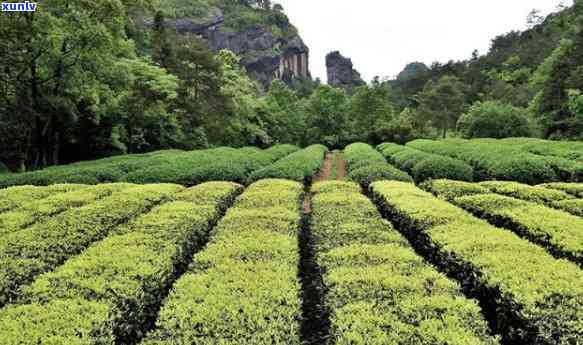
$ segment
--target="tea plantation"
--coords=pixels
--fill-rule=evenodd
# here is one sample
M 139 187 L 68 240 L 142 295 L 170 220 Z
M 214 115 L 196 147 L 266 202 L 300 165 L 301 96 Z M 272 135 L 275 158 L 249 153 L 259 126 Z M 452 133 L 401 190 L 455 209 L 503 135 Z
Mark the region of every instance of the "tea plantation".
M 175 345 L 198 344 L 236 345 L 317 344 L 329 345 L 440 344 L 478 345 L 513 344 L 562 345 L 583 344 L 583 142 L 558 142 L 519 138 L 498 140 L 416 140 L 406 145 L 354 143 L 332 154 L 323 144 L 303 148 L 283 144 L 268 149 L 224 147 L 190 152 L 175 150 L 109 158 L 21 174 L 0 173 L 0 345 Z

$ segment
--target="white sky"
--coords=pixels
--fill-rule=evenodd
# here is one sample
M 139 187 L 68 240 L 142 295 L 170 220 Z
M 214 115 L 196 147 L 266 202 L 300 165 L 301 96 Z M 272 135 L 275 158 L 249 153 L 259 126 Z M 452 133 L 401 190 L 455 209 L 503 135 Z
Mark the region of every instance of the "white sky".
M 311 50 L 310 61 L 312 75 L 326 81 L 325 54 L 338 49 L 343 55 L 351 58 L 355 67 L 362 75 L 365 80 L 370 81 L 375 75 L 394 77 L 410 62 L 419 61 L 428 65 L 435 61 L 446 62 L 451 59 L 460 60 L 469 58 L 473 50 L 477 48 L 481 55 L 486 53 L 493 38 L 509 31 L 526 29 L 526 17 L 532 9 L 539 9 L 545 15 L 553 11 L 561 0 L 491 0 L 485 1 L 467 0 L 273 0 L 282 5 L 293 24 L 298 28 L 302 37 Z M 573 4 L 570 0 L 566 4 Z

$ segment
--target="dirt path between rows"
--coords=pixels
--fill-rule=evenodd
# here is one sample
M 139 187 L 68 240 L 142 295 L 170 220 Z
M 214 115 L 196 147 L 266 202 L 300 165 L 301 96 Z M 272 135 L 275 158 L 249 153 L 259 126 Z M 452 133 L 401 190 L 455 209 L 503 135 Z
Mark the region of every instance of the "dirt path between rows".
M 334 154 L 330 152 L 327 152 L 322 167 L 317 175 L 314 177 L 313 182 L 314 183 L 325 181 L 329 179 L 332 173 L 333 169 L 333 158 Z
M 336 161 L 335 159 L 336 167 L 336 180 L 343 180 L 346 178 L 347 174 L 347 164 L 343 157 L 343 153 L 339 152 L 337 153 L 336 154 Z

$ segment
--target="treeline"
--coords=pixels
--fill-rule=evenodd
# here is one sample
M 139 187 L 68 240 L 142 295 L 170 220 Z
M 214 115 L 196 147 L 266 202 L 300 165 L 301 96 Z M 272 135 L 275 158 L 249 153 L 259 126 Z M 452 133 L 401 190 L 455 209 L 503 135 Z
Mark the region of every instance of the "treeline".
M 248 77 L 237 56 L 230 51 L 212 52 L 199 36 L 178 34 L 167 24 L 169 18 L 202 15 L 211 7 L 223 8 L 228 28 L 235 30 L 251 25 L 268 25 L 278 38 L 295 31 L 280 6 L 267 1 L 216 0 L 168 1 L 155 8 L 156 0 L 99 0 L 90 2 L 70 1 L 44 2 L 36 13 L 1 13 L 0 18 L 0 155 L 0 160 L 13 170 L 33 170 L 53 165 L 114 155 L 174 148 L 187 150 L 220 146 L 255 146 L 264 148 L 281 142 L 303 146 L 320 143 L 332 148 L 343 147 L 352 142 L 389 142 L 404 143 L 413 139 L 446 137 L 452 134 L 468 138 L 487 137 L 537 136 L 555 139 L 583 139 L 583 5 L 581 1 L 521 33 L 514 32 L 495 38 L 490 52 L 482 57 L 474 54 L 471 60 L 432 65 L 412 64 L 395 80 L 375 79 L 368 85 L 355 88 L 350 94 L 309 79 L 286 84 L 276 80 L 267 91 Z
M 415 136 L 447 136 L 449 131 L 457 131 L 462 137 L 486 137 L 535 136 L 553 139 L 583 139 L 583 73 L 583 1 L 576 0 L 572 7 L 559 6 L 556 12 L 543 19 L 534 10 L 528 17 L 529 29 L 523 32 L 514 31 L 494 38 L 488 54 L 480 56 L 476 50 L 469 60 L 444 63 L 435 63 L 428 67 L 421 63 L 411 63 L 396 79 L 388 81 L 392 91 L 391 96 L 402 117 L 415 128 Z
M 266 147 L 279 140 L 265 132 L 267 115 L 263 115 L 262 91 L 254 81 L 250 80 L 233 53 L 227 51 L 211 52 L 205 41 L 194 35 L 179 35 L 166 23 L 169 2 L 160 4 L 155 0 L 97 0 L 92 2 L 70 1 L 41 2 L 36 13 L 1 13 L 0 18 L 0 159 L 13 170 L 31 170 L 74 161 L 98 158 L 118 154 L 147 152 L 167 148 L 192 149 L 225 145 L 238 147 L 248 145 Z M 242 14 L 235 21 L 231 18 L 230 27 L 252 24 L 262 17 L 280 32 L 294 30 L 278 5 L 273 7 L 269 1 L 212 0 L 205 5 L 224 6 L 225 10 Z M 182 9 L 195 10 L 182 3 Z

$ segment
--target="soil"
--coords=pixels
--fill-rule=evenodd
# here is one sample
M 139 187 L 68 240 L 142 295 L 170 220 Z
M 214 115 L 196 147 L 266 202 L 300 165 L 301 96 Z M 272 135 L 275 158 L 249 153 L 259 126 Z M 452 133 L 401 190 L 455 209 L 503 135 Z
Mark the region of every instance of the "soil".
M 346 178 L 347 174 L 347 164 L 343 157 L 343 154 L 339 151 L 336 155 L 336 179 L 339 180 L 343 180 Z
M 324 162 L 318 174 L 314 177 L 313 182 L 314 183 L 325 181 L 329 179 L 331 175 L 333 167 L 333 153 L 328 152 L 326 154 Z

